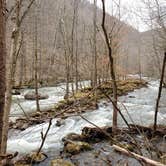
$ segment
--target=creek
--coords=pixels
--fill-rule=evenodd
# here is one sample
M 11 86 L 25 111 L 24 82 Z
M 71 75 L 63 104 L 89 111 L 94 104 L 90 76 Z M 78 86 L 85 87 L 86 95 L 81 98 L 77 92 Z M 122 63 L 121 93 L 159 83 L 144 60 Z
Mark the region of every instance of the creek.
M 158 91 L 159 81 L 153 80 L 148 80 L 149 84 L 146 88 L 137 89 L 127 95 L 119 97 L 118 102 L 119 107 L 129 123 L 134 123 L 147 126 L 153 124 L 155 105 Z M 45 143 L 43 147 L 43 151 L 47 153 L 51 159 L 58 155 L 63 146 L 61 139 L 69 133 L 73 132 L 76 133 L 81 133 L 81 129 L 86 126 L 91 126 L 89 123 L 78 116 L 73 116 L 75 117 L 70 117 L 64 120 L 62 125 L 58 127 L 56 125 L 57 119 L 53 119 L 52 124 Z M 13 152 L 17 151 L 21 154 L 27 154 L 38 149 L 41 143 L 41 131 L 46 132 L 48 125 L 48 123 L 42 123 L 44 124 L 37 125 L 30 127 L 23 131 L 14 131 L 9 134 L 8 144 L 7 148 L 8 152 Z M 112 124 L 112 104 L 105 100 L 99 101 L 99 108 L 93 111 L 89 111 L 81 115 L 83 115 L 87 119 L 100 127 L 107 126 Z M 65 91 L 65 86 L 63 84 L 57 87 L 49 87 L 41 88 L 40 91 L 49 95 L 49 99 L 45 100 L 41 100 L 40 103 L 42 110 L 49 107 L 53 107 L 57 102 L 63 98 Z M 22 91 L 21 95 L 15 96 L 13 100 L 11 115 L 11 119 L 12 118 L 24 115 L 15 101 L 20 102 L 26 113 L 34 112 L 35 108 L 35 101 L 24 100 L 23 95 L 29 90 L 27 89 Z M 158 124 L 166 125 L 166 89 L 163 89 L 162 94 L 158 116 Z M 118 125 L 121 126 L 125 125 L 123 121 L 119 115 L 118 120 Z M 124 105 L 126 108 L 125 110 Z

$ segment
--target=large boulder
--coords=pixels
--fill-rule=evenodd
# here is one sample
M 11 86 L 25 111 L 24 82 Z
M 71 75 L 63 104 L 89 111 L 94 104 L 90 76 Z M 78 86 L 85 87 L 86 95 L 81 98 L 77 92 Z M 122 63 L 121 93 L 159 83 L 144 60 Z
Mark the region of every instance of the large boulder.
M 73 166 L 75 165 L 70 162 L 65 160 L 60 159 L 56 159 L 51 161 L 51 166 Z
M 28 93 L 24 95 L 24 98 L 27 100 L 36 100 L 36 93 L 34 92 L 28 92 Z M 41 100 L 47 99 L 50 97 L 48 95 L 42 94 L 39 93 L 38 95 L 38 99 Z

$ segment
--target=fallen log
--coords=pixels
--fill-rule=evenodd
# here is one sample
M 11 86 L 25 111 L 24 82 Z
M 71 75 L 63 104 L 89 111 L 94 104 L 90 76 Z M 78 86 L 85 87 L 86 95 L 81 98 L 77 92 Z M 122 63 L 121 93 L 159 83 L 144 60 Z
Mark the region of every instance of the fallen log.
M 149 165 L 152 166 L 165 166 L 165 165 L 159 162 L 152 160 L 148 158 L 135 153 L 125 149 L 116 145 L 113 145 L 113 148 L 117 151 L 129 156 L 134 158 L 141 162 L 145 162 L 144 163 Z

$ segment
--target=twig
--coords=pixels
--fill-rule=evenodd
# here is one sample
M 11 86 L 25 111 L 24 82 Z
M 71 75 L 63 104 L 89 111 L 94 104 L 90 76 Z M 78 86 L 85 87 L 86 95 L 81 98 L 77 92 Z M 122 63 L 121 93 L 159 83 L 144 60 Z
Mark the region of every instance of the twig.
M 28 120 L 30 119 L 28 115 L 23 108 L 20 103 L 20 101 L 17 97 L 17 101 L 19 101 L 15 103 L 18 104 L 18 105 L 24 114 L 25 116 Z
M 35 1 L 36 0 L 31 0 L 28 6 L 21 17 L 19 23 L 19 25 L 20 27 L 24 19 L 28 13 L 31 7 Z
M 100 89 L 103 94 L 110 100 L 113 105 L 114 109 L 115 107 L 117 111 L 118 111 L 125 123 L 128 127 L 130 129 L 131 129 L 130 126 L 124 116 L 121 111 L 114 102 L 111 98 L 110 96 L 105 93 L 103 93 L 105 92 Z
M 41 151 L 42 148 L 44 144 L 48 133 L 52 124 L 52 119 L 50 119 L 49 124 L 47 130 L 45 134 L 44 135 L 42 131 L 41 134 L 42 142 L 40 146 L 40 147 L 37 152 L 37 157 Z
M 134 122 L 126 107 L 122 102 L 118 101 L 124 108 L 126 111 L 133 125 L 136 129 L 140 135 L 141 136 L 145 138 L 145 139 L 144 143 L 147 148 L 150 155 L 151 155 L 151 152 L 149 151 L 150 145 L 148 144 L 147 143 L 146 135 L 142 132 L 140 130 Z M 141 155 L 142 155 L 142 150 L 141 152 L 140 146 L 137 142 L 137 140 L 133 137 L 129 135 L 132 139 L 133 138 L 134 141 Z

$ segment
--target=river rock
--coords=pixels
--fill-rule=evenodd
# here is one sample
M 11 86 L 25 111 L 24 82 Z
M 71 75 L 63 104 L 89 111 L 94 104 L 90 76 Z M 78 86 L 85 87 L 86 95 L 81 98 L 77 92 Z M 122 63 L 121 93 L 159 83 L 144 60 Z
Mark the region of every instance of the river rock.
M 19 90 L 15 89 L 12 90 L 12 95 L 20 95 L 21 93 Z
M 75 165 L 70 162 L 65 160 L 60 159 L 56 159 L 51 161 L 51 166 L 73 166 Z
M 92 149 L 91 145 L 86 142 L 80 142 L 72 141 L 68 141 L 70 142 L 66 142 L 64 148 L 64 152 L 74 155 L 75 154 L 81 153 L 79 152 L 84 151 L 91 150 Z
M 24 130 L 29 126 L 28 121 L 27 119 L 21 118 L 19 119 L 17 119 L 15 123 L 12 124 L 12 128 L 22 130 Z
M 129 98 L 135 98 L 135 96 L 129 96 Z
M 82 135 L 85 139 L 87 142 L 96 142 L 100 141 L 104 139 L 107 139 L 110 134 L 111 136 L 112 132 L 112 127 L 103 127 L 99 129 L 99 128 L 88 127 L 84 127 L 82 130 Z
M 35 92 L 28 92 L 28 93 L 24 95 L 24 98 L 27 100 L 36 100 L 36 96 Z M 41 95 L 39 92 L 38 97 L 39 100 L 47 99 L 50 97 L 48 95 L 42 94 Z
M 59 119 L 57 120 L 55 125 L 58 127 L 59 127 L 65 124 L 65 121 L 63 119 Z
M 73 141 L 84 141 L 84 137 L 81 135 L 74 133 L 69 133 L 68 135 L 63 138 L 62 137 L 62 141 L 64 141 L 64 142 L 68 140 Z

